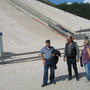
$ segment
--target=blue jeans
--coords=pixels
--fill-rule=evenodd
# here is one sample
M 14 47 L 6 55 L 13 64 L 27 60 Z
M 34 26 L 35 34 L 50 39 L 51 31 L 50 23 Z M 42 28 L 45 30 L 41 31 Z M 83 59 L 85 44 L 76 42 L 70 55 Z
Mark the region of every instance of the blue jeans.
M 86 63 L 88 64 L 85 64 L 86 73 L 87 75 L 87 79 L 90 80 L 90 63 Z
M 50 66 L 50 82 L 54 82 L 55 75 L 54 71 L 54 67 L 52 61 L 46 61 L 45 65 L 44 66 L 44 73 L 43 80 L 43 84 L 47 84 L 48 78 L 48 70 Z

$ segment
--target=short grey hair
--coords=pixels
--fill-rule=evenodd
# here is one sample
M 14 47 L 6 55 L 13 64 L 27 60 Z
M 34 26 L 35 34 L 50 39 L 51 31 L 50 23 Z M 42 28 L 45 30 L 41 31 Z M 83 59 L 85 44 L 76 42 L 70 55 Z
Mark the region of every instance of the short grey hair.
M 86 45 L 90 46 L 88 45 L 90 45 L 90 41 L 88 40 L 83 41 L 87 44 Z

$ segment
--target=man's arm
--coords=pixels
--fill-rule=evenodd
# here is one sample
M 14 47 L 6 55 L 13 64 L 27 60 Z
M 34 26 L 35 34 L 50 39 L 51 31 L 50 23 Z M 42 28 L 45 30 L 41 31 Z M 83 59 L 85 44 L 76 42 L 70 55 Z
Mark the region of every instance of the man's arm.
M 45 63 L 45 61 L 43 57 L 44 52 L 42 47 L 40 54 L 41 53 L 40 55 L 41 59 L 43 62 L 44 65 Z
M 87 48 L 88 58 L 90 61 L 90 48 Z
M 77 56 L 76 54 L 77 63 L 79 61 L 79 57 L 80 53 L 79 52 L 79 48 L 77 44 L 78 43 L 75 44 L 76 50 Z
M 40 56 L 43 62 L 44 65 L 45 63 L 45 61 L 43 57 L 43 54 L 40 54 Z
M 66 56 L 67 58 L 66 51 L 66 46 L 65 44 L 64 55 L 64 61 L 66 61 Z

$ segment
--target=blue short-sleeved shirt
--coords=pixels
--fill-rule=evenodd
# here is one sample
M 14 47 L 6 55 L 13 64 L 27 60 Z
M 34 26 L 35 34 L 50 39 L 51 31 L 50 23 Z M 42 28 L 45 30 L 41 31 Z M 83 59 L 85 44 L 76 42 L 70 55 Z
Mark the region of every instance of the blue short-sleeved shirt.
M 54 47 L 50 46 L 50 47 L 49 51 L 46 47 L 46 46 L 42 48 L 41 51 L 42 56 L 43 54 L 44 59 L 48 59 L 46 60 L 52 59 L 52 54 L 51 53 L 54 49 Z

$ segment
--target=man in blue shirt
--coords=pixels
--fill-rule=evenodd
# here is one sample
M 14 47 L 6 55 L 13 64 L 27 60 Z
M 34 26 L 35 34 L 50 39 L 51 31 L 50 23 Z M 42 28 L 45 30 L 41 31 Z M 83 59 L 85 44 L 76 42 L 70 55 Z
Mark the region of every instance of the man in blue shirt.
M 51 54 L 54 49 L 55 48 L 50 45 L 50 40 L 46 40 L 46 46 L 41 49 L 41 54 L 40 55 L 44 65 L 44 74 L 42 87 L 45 87 L 47 85 L 48 77 L 48 70 L 50 66 L 50 83 L 54 83 L 55 85 L 54 78 L 55 78 L 54 71 L 54 67 L 52 61 L 52 54 Z

